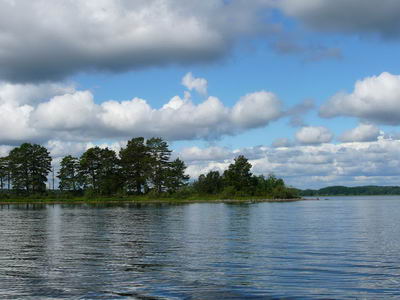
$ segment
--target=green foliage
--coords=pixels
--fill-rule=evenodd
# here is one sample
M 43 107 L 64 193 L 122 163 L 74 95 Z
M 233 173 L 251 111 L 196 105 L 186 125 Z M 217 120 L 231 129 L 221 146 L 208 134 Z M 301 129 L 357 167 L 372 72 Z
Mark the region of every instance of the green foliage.
M 111 195 L 118 191 L 121 185 L 121 178 L 119 174 L 119 161 L 114 151 L 107 148 L 103 149 L 97 146 L 87 150 L 82 155 L 79 162 L 79 179 L 85 190 L 91 188 L 96 195 Z
M 237 192 L 234 186 L 225 186 L 221 194 L 221 198 L 224 199 L 230 199 L 236 196 L 236 192 Z
M 186 166 L 184 162 L 178 158 L 177 159 L 171 162 L 168 167 L 166 173 L 166 179 L 165 181 L 166 185 L 166 189 L 168 193 L 175 193 L 180 190 L 183 186 L 185 186 L 187 181 L 189 180 L 189 176 L 185 174 Z
M 257 176 L 252 175 L 250 171 L 252 166 L 243 155 L 237 157 L 224 173 L 222 177 L 218 171 L 211 171 L 205 175 L 201 174 L 198 179 L 198 180 L 193 183 L 193 187 L 196 192 L 201 195 L 218 195 L 223 199 L 228 199 L 240 197 L 250 197 L 254 196 L 261 197 L 279 199 L 288 199 L 299 198 L 297 190 L 286 187 L 284 181 L 271 173 L 266 179 L 263 175 Z
M 10 175 L 9 161 L 8 157 L 0 157 L 0 190 L 2 190 L 5 188 L 5 184 L 9 182 L 10 178 L 9 179 Z
M 46 182 L 47 176 L 51 170 L 51 158 L 47 149 L 42 146 L 25 143 L 11 151 L 8 157 L 0 159 L 0 183 L 1 197 L 8 197 L 12 195 L 29 197 L 33 199 L 56 198 L 72 198 L 83 195 L 85 199 L 104 199 L 109 196 L 123 198 L 130 197 L 134 194 L 136 198 L 151 199 L 169 198 L 176 199 L 186 199 L 196 197 L 203 197 L 207 199 L 232 199 L 239 197 L 291 198 L 298 197 L 298 190 L 286 187 L 284 181 L 272 175 L 266 177 L 252 175 L 251 170 L 252 166 L 246 157 L 239 155 L 223 174 L 215 170 L 199 176 L 198 180 L 188 185 L 189 176 L 185 174 L 186 166 L 184 162 L 178 158 L 171 161 L 171 152 L 167 142 L 160 138 L 152 138 L 145 140 L 142 136 L 129 140 L 125 148 L 119 150 L 119 158 L 113 149 L 94 147 L 87 150 L 78 158 L 68 155 L 62 159 L 57 177 L 59 178 L 59 191 L 46 191 Z M 4 192 L 4 185 L 12 185 L 12 191 Z
M 156 189 L 157 193 L 162 193 L 165 189 L 167 184 L 167 180 L 169 165 L 169 161 L 172 151 L 168 148 L 168 144 L 161 138 L 151 138 L 146 141 L 146 146 L 148 147 L 149 159 L 150 161 L 148 173 L 149 184 L 151 188 Z
M 123 178 L 123 183 L 124 189 L 128 192 L 132 192 L 136 194 L 142 194 L 146 185 L 148 174 L 150 167 L 150 157 L 149 148 L 145 144 L 144 137 L 137 137 L 139 138 L 134 138 L 127 142 L 127 148 L 122 148 L 119 153 L 121 170 L 120 171 Z
M 221 193 L 222 190 L 224 185 L 223 178 L 218 171 L 211 171 L 205 175 L 201 174 L 198 179 L 194 184 L 194 187 L 196 191 L 200 194 L 217 194 Z
M 236 191 L 250 192 L 252 185 L 252 175 L 250 171 L 252 166 L 244 156 L 241 155 L 234 159 L 234 163 L 229 165 L 228 169 L 225 171 L 223 175 L 226 186 L 230 186 L 234 187 Z
M 311 189 L 299 191 L 299 194 L 303 196 L 345 196 L 362 195 L 366 196 L 367 195 L 400 195 L 400 186 L 362 186 L 354 187 L 336 186 L 332 186 L 316 190 L 311 190 Z
M 79 162 L 78 158 L 68 155 L 61 160 L 59 172 L 57 176 L 60 180 L 59 187 L 61 191 L 77 191 L 79 187 Z
M 51 170 L 51 158 L 48 151 L 45 147 L 35 144 L 25 143 L 18 147 L 14 148 L 9 154 L 8 158 L 9 162 L 9 167 L 11 171 L 11 178 L 13 187 L 15 190 L 24 191 L 28 193 L 40 193 L 46 190 L 45 182 L 47 181 L 47 176 Z

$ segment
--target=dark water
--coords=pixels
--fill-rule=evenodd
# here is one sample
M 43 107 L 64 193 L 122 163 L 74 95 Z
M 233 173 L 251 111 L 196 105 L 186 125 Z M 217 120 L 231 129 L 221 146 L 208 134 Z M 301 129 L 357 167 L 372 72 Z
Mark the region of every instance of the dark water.
M 78 299 L 323 299 L 339 298 L 374 299 L 400 298 L 400 198 L 372 198 L 339 198 L 323 201 L 308 201 L 292 203 L 268 203 L 239 205 L 217 204 L 199 204 L 176 206 L 84 206 L 55 205 L 51 206 L 0 206 L 0 299 L 55 299 L 59 298 Z

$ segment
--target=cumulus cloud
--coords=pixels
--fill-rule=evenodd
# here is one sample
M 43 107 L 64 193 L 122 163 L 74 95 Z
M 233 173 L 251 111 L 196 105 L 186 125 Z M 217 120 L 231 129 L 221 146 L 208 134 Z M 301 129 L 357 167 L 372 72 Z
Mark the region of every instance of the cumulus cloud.
M 281 116 L 281 102 L 274 94 L 263 91 L 250 94 L 243 97 L 232 107 L 225 106 L 218 98 L 210 96 L 198 104 L 192 103 L 189 92 L 183 97 L 176 96 L 159 109 L 154 108 L 144 99 L 139 98 L 123 101 L 110 100 L 99 104 L 95 102 L 93 92 L 64 89 L 54 89 L 45 95 L 52 95 L 57 90 L 60 94 L 36 103 L 37 89 L 32 88 L 25 91 L 27 99 L 4 98 L 0 104 L 0 144 L 16 144 L 23 141 L 38 141 L 42 142 L 60 139 L 67 141 L 90 141 L 94 139 L 114 139 L 129 138 L 133 136 L 161 136 L 169 140 L 215 139 L 225 135 L 233 135 L 253 128 L 262 127 Z M 18 89 L 24 89 L 25 85 L 16 85 L 12 87 L 8 84 L 0 87 L 0 95 L 7 94 L 2 91 L 2 87 L 7 90 L 14 90 L 13 95 L 24 95 Z M 33 96 L 29 94 L 32 90 Z
M 1 0 L 0 5 L 0 78 L 16 82 L 29 82 L 45 80 L 58 80 L 76 72 L 97 70 L 104 71 L 121 71 L 168 64 L 182 64 L 213 61 L 229 53 L 233 45 L 242 38 L 263 34 L 267 26 L 260 14 L 260 10 L 264 9 L 269 1 L 259 0 L 249 2 L 241 0 L 230 1 L 218 0 L 199 1 L 189 0 L 184 1 L 164 0 L 100 0 L 77 1 L 63 0 L 9 1 Z
M 380 139 L 373 142 L 334 144 L 327 143 L 319 145 L 305 146 L 300 145 L 289 148 L 282 147 L 278 148 L 263 146 L 241 149 L 229 150 L 223 148 L 224 155 L 218 155 L 216 160 L 210 153 L 214 153 L 208 148 L 197 148 L 193 156 L 185 155 L 189 163 L 188 173 L 194 178 L 211 170 L 224 171 L 237 155 L 244 154 L 250 161 L 253 166 L 252 172 L 257 175 L 273 173 L 282 178 L 290 185 L 301 188 L 318 188 L 330 185 L 363 185 L 368 184 L 391 185 L 398 185 L 398 179 L 400 175 L 400 159 L 398 152 L 400 140 Z M 210 158 L 196 161 L 196 157 Z M 192 152 L 182 149 L 181 154 Z
M 385 72 L 377 76 L 372 76 L 356 82 L 354 90 L 351 94 L 344 92 L 340 92 L 332 97 L 328 102 L 321 107 L 320 114 L 323 117 L 349 116 L 359 118 L 363 120 L 385 124 L 394 125 L 400 124 L 400 76 Z
M 340 32 L 359 33 L 367 33 L 378 34 L 384 37 L 400 37 L 400 21 L 397 14 L 400 10 L 400 2 L 395 0 L 337 0 L 333 1 L 329 0 L 281 0 L 276 2 L 276 5 L 289 15 L 298 18 L 311 28 L 317 30 Z
M 282 104 L 276 95 L 270 92 L 262 91 L 248 94 L 240 99 L 233 108 L 232 113 L 232 118 L 235 123 L 239 124 L 245 128 L 253 128 L 262 126 L 262 124 L 265 124 L 272 120 L 276 120 L 283 115 L 282 110 Z
M 306 126 L 308 127 L 303 127 L 299 130 L 297 131 L 295 136 L 297 141 L 301 144 L 307 145 L 311 145 L 324 143 L 328 143 L 332 140 L 333 136 L 333 135 L 328 128 L 322 127 Z
M 208 82 L 206 79 L 202 78 L 195 78 L 191 72 L 189 72 L 184 76 L 182 80 L 182 84 L 191 91 L 192 90 L 194 90 L 203 95 L 205 95 L 207 94 Z
M 355 128 L 348 131 L 344 132 L 340 138 L 341 142 L 365 142 L 376 141 L 381 134 L 380 129 L 375 126 L 371 124 L 360 124 L 359 126 Z

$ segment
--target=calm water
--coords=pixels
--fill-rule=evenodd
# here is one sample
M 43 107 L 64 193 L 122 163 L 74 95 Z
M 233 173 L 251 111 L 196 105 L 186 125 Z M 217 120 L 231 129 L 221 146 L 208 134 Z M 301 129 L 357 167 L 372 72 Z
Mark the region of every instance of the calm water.
M 55 299 L 59 298 L 90 299 L 269 299 L 281 298 L 292 299 L 351 298 L 400 298 L 400 198 L 363 198 L 334 198 L 327 200 L 290 203 L 268 203 L 239 205 L 217 204 L 199 204 L 176 206 L 163 205 L 159 206 L 71 206 L 65 205 L 43 206 L 0 206 L 0 299 Z

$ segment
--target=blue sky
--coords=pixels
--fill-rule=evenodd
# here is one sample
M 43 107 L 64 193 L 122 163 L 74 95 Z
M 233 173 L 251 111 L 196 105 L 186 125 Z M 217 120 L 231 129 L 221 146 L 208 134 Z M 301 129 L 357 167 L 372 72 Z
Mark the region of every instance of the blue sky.
M 222 170 L 240 153 L 247 154 L 258 174 L 274 173 L 296 187 L 319 187 L 336 184 L 356 185 L 371 184 L 398 185 L 400 176 L 399 134 L 400 114 L 400 22 L 398 18 L 400 4 L 395 1 L 327 0 L 236 0 L 178 1 L 174 0 L 92 1 L 41 0 L 33 2 L 0 0 L 0 126 L 0 154 L 5 155 L 13 147 L 25 141 L 40 143 L 49 148 L 57 164 L 62 156 L 68 154 L 78 155 L 93 145 L 109 146 L 117 150 L 131 137 L 159 135 L 168 139 L 176 155 L 183 157 L 193 178 L 212 169 Z

